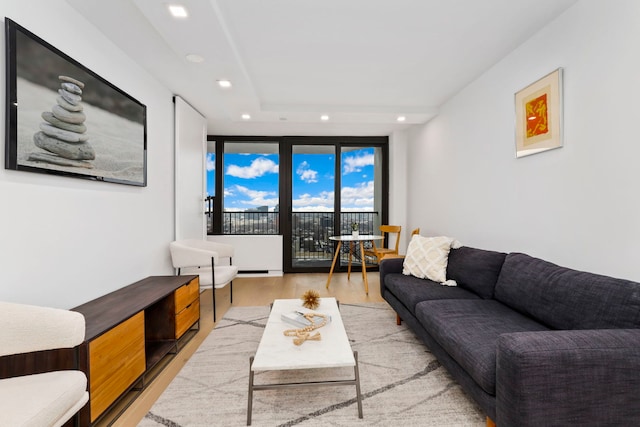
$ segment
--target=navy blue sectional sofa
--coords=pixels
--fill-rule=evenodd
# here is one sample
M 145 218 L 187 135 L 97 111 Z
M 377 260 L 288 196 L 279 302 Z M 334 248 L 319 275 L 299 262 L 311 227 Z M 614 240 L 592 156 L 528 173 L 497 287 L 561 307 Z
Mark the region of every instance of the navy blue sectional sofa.
M 381 295 L 424 343 L 461 386 L 499 427 L 516 426 L 640 426 L 640 283 L 569 269 L 520 253 L 503 253 L 467 247 L 450 250 L 446 277 L 457 282 L 457 287 L 444 286 L 431 281 L 402 274 L 403 259 L 384 259 L 380 265 Z

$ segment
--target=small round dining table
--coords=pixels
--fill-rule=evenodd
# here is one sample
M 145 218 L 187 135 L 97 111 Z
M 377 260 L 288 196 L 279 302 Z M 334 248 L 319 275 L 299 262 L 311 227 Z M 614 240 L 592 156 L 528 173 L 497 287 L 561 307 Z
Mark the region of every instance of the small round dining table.
M 326 285 L 326 289 L 328 289 L 343 242 L 349 242 L 348 274 L 347 278 L 350 280 L 351 265 L 352 257 L 354 252 L 355 244 L 359 243 L 360 251 L 362 259 L 361 261 L 362 269 L 362 275 L 365 287 L 366 294 L 368 295 L 368 285 L 364 255 L 364 242 L 370 241 L 372 242 L 376 240 L 383 240 L 385 236 L 379 235 L 360 234 L 356 235 L 351 234 L 349 235 L 338 235 L 329 237 L 329 240 L 338 242 Z

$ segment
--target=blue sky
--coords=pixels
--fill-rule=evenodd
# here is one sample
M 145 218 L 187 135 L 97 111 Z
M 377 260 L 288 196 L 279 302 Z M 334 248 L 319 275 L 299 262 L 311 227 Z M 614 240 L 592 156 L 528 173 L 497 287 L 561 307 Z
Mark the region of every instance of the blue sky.
M 244 211 L 248 209 L 266 205 L 272 212 L 278 203 L 279 156 L 275 154 L 225 154 L 225 196 L 224 205 L 225 211 Z M 334 168 L 335 154 L 293 154 L 293 211 L 333 211 L 335 173 Z M 341 171 L 342 177 L 341 202 L 343 211 L 373 211 L 374 163 L 373 147 L 342 153 Z M 213 153 L 209 153 L 207 159 L 207 194 L 211 196 L 214 192 L 214 183 L 215 165 Z

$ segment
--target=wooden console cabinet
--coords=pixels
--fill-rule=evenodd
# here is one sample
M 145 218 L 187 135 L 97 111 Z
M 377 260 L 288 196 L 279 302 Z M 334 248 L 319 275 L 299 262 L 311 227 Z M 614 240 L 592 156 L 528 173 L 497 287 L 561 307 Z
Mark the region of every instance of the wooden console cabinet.
M 178 340 L 200 320 L 198 276 L 152 276 L 72 309 L 83 314 L 86 322 L 85 342 L 80 346 L 78 354 L 79 368 L 85 372 L 88 378 L 89 402 L 80 412 L 80 425 L 85 426 L 93 425 L 122 396 L 135 386 L 143 388 L 145 384 L 145 375 L 166 356 L 179 350 Z

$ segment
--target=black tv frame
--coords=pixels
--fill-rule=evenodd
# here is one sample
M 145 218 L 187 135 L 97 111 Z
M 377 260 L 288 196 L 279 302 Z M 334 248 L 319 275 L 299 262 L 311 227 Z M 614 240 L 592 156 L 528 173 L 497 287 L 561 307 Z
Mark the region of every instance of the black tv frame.
M 147 186 L 147 123 L 146 106 L 72 58 L 5 16 L 6 66 L 6 86 L 5 169 L 59 175 L 136 186 Z M 33 142 L 34 135 L 40 131 L 40 123 L 47 124 L 43 118 L 35 119 L 36 108 L 23 100 L 19 105 L 20 87 L 38 87 L 48 94 L 46 100 L 49 109 L 56 105 L 56 90 L 60 89 L 59 75 L 71 76 L 85 83 L 80 102 L 86 117 L 86 134 L 95 153 L 95 160 L 79 160 L 83 167 L 56 164 L 45 161 L 29 159 L 30 153 L 37 153 L 42 157 L 55 158 L 60 156 L 37 147 Z M 43 113 L 44 98 L 38 98 L 39 107 L 38 114 Z M 90 116 L 89 109 L 105 120 L 100 122 Z M 122 153 L 113 147 L 124 147 Z M 70 162 L 61 158 L 64 164 Z

